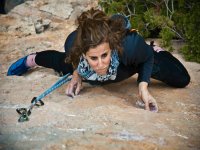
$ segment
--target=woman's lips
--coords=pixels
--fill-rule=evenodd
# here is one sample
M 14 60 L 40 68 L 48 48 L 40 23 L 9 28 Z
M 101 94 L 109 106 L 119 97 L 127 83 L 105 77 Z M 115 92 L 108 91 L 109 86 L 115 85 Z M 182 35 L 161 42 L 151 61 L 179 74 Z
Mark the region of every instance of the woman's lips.
M 107 68 L 109 67 L 106 67 L 102 69 L 97 69 L 96 72 L 97 74 L 101 74 L 102 75 L 107 73 Z

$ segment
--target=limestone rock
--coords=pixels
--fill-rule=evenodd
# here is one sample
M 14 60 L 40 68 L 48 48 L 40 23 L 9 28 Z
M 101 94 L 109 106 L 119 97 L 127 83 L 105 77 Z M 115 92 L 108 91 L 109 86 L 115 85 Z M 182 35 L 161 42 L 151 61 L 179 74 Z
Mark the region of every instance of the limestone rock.
M 63 3 L 65 2 L 56 2 L 56 1 L 53 3 L 51 3 L 40 7 L 40 10 L 50 13 L 61 18 L 67 19 L 69 18 L 71 13 L 73 10 L 72 5 L 70 4 L 65 3 L 67 2 Z
M 44 19 L 44 20 L 40 18 L 36 20 L 34 24 L 36 33 L 39 34 L 37 33 L 41 33 L 48 29 L 50 26 L 51 20 L 47 19 Z
M 26 1 L 28 0 L 5 0 L 4 9 L 6 13 L 7 13 L 16 6 L 21 4 Z
M 30 35 L 35 34 L 35 31 L 33 22 L 31 18 L 26 17 L 22 18 L 21 17 L 15 21 L 15 24 L 9 26 L 8 31 L 8 32 L 12 32 L 12 33 L 16 32 L 20 32 L 21 35 L 26 36 Z

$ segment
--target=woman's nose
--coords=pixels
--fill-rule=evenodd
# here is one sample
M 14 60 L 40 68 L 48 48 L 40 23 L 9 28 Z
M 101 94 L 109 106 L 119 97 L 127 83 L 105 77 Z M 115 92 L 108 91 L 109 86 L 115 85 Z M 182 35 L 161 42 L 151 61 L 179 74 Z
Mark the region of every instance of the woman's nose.
M 98 68 L 102 68 L 103 67 L 103 63 L 101 58 L 99 59 L 98 60 Z

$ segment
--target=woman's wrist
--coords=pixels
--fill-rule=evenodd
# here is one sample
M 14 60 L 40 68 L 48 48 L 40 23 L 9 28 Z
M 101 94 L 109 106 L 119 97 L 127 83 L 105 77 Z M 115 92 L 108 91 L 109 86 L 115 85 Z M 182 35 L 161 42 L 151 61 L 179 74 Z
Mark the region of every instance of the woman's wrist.
M 77 71 L 76 69 L 73 73 L 73 78 L 75 79 L 82 80 L 81 76 L 80 76 Z
M 76 77 L 80 77 L 77 71 L 78 70 L 74 70 L 73 75 L 74 76 Z
M 146 82 L 140 82 L 139 85 L 139 91 L 147 90 L 148 87 L 148 83 Z

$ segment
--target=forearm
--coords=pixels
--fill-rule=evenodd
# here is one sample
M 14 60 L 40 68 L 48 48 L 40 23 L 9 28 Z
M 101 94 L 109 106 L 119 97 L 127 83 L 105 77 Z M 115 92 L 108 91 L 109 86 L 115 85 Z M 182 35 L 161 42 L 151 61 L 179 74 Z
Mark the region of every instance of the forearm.
M 146 47 L 146 53 L 147 53 L 142 60 L 143 62 L 140 63 L 138 67 L 139 68 L 138 83 L 142 82 L 146 82 L 149 83 L 150 81 L 151 76 L 152 72 L 153 65 L 154 61 L 154 57 L 152 48 L 148 47 Z
M 148 91 L 148 83 L 146 82 L 140 82 L 138 87 L 139 93 L 140 96 L 143 91 Z

